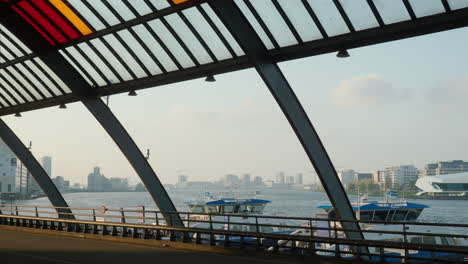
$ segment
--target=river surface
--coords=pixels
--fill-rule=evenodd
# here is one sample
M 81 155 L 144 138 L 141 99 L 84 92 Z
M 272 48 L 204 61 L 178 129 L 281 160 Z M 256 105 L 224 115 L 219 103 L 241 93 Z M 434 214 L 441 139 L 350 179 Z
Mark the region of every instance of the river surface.
M 269 200 L 273 203 L 267 205 L 264 214 L 267 215 L 313 217 L 321 211 L 317 206 L 328 203 L 329 201 L 325 193 L 319 192 L 304 191 L 285 189 L 244 189 L 228 190 L 218 189 L 214 190 L 206 189 L 170 189 L 168 192 L 178 210 L 181 211 L 188 211 L 188 207 L 184 203 L 188 201 L 199 200 L 204 199 L 204 193 L 207 191 L 216 196 L 220 195 L 225 197 L 246 198 L 252 198 L 255 191 L 259 190 L 260 194 L 255 198 Z M 138 206 L 144 205 L 148 209 L 156 209 L 153 201 L 148 193 L 144 192 L 122 192 L 86 193 L 71 193 L 63 195 L 70 207 L 99 208 L 102 204 L 108 208 L 118 209 L 121 208 L 134 209 Z M 468 224 L 468 200 L 435 200 L 407 199 L 407 201 L 429 205 L 430 208 L 425 209 L 418 220 L 426 222 L 453 223 L 461 223 Z M 20 201 L 22 204 L 35 205 L 51 205 L 46 197 L 33 200 Z M 350 195 L 350 199 L 353 203 L 357 201 L 357 196 Z M 382 200 L 382 197 L 369 197 L 369 200 Z

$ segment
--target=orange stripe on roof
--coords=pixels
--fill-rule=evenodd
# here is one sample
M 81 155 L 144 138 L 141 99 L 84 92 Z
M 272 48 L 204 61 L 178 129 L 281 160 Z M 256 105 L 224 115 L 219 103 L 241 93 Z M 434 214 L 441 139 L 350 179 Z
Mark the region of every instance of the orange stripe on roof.
M 69 20 L 83 35 L 87 35 L 93 32 L 71 9 L 61 0 L 49 0 L 49 2 Z
M 190 0 L 173 0 L 171 1 L 175 4 L 180 4 L 188 1 Z

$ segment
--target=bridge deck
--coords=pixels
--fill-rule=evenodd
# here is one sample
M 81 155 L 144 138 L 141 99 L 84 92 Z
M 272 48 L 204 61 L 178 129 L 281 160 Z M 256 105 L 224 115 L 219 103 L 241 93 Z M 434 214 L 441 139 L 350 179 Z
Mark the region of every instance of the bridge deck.
M 180 263 L 228 264 L 234 263 L 302 263 L 333 264 L 339 262 L 321 258 L 302 258 L 283 256 L 270 256 L 262 254 L 248 254 L 244 251 L 232 250 L 220 248 L 216 249 L 204 246 L 195 247 L 179 243 L 174 243 L 162 241 L 149 241 L 142 243 L 137 240 L 116 238 L 112 240 L 105 238 L 99 238 L 89 234 L 85 237 L 81 234 L 69 233 L 58 235 L 46 230 L 25 230 L 21 228 L 5 227 L 0 227 L 0 263 L 34 263 L 38 264 L 45 263 L 61 263 L 65 264 L 86 263 L 150 263 L 154 262 L 175 264 Z M 170 246 L 164 248 L 163 243 Z M 181 248 L 186 245 L 190 248 Z

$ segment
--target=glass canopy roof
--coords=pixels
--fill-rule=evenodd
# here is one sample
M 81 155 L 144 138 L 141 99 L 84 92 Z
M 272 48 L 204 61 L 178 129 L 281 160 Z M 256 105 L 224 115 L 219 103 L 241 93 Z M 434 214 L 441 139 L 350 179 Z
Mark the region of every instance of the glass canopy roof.
M 210 6 L 210 0 L 3 0 L 0 16 L 9 13 L 21 18 L 30 26 L 29 32 L 48 45 L 47 51 L 43 48 L 27 46 L 23 36 L 13 34 L 12 25 L 0 24 L 0 115 L 59 104 L 65 101 L 78 101 L 79 97 L 73 99 L 73 93 L 61 79 L 66 77 L 57 75 L 42 61 L 49 51 L 58 53 L 69 62 L 71 71 L 77 71 L 86 82 L 101 95 L 117 93 L 224 72 L 245 68 L 250 66 L 243 50 L 228 29 Z M 394 34 L 393 30 L 405 30 L 422 21 L 437 18 L 440 23 L 457 16 L 467 21 L 468 0 L 233 0 L 272 55 L 282 54 L 275 60 L 285 60 L 328 52 L 333 50 L 314 51 L 314 43 L 332 44 L 344 36 L 358 43 L 361 33 L 372 32 Z M 288 54 L 294 47 L 303 51 L 295 56 Z M 334 48 L 338 50 L 367 44 L 357 44 Z M 427 30 L 412 35 L 427 34 L 432 30 Z M 47 99 L 49 104 L 37 104 Z M 30 108 L 21 108 L 28 104 Z

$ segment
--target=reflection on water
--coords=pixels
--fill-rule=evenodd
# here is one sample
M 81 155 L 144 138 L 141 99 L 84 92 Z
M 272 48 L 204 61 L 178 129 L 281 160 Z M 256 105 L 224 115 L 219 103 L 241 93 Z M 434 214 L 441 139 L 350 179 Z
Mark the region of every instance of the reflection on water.
M 312 217 L 317 213 L 321 211 L 315 207 L 321 204 L 328 203 L 328 199 L 325 193 L 282 189 L 260 189 L 261 193 L 255 197 L 272 201 L 265 209 L 265 215 L 271 215 L 294 216 L 303 217 Z M 71 193 L 64 196 L 70 207 L 98 208 L 103 205 L 109 208 L 117 209 L 119 208 L 134 209 L 138 206 L 144 205 L 148 209 L 156 209 L 155 205 L 148 193 L 140 192 L 121 192 L 117 193 Z M 408 201 L 426 204 L 431 207 L 424 210 L 419 220 L 429 222 L 460 223 L 468 223 L 468 211 L 465 210 L 468 201 L 458 200 L 453 201 L 408 199 Z M 203 199 L 204 192 L 208 191 L 216 196 L 221 195 L 225 197 L 246 198 L 252 198 L 256 189 L 221 190 L 199 189 L 172 189 L 167 191 L 179 211 L 188 211 L 188 207 L 183 203 L 187 201 Z M 39 205 L 50 205 L 48 198 L 40 198 L 35 200 L 21 201 L 22 204 Z M 381 197 L 369 197 L 369 200 L 381 200 Z M 350 196 L 351 201 L 357 201 L 356 196 Z

